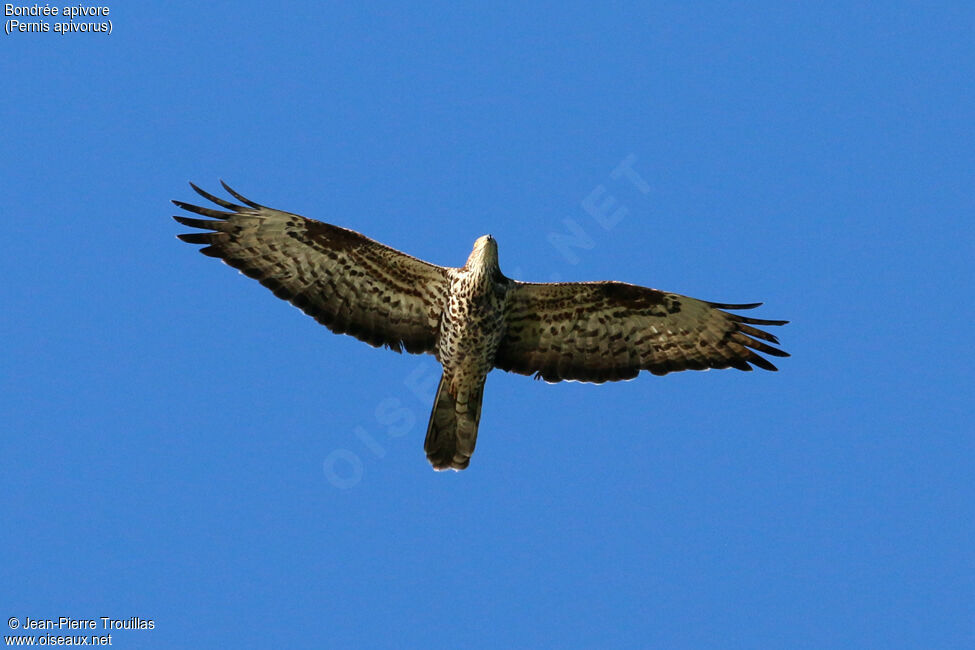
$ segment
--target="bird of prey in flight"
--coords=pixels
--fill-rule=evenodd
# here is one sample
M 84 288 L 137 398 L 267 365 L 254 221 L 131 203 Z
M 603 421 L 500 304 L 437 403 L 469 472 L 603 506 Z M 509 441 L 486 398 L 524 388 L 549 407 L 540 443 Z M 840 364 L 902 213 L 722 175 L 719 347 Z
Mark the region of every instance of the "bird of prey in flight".
M 192 184 L 194 191 L 223 210 L 173 201 L 179 208 L 211 219 L 174 216 L 180 224 L 207 231 L 178 235 L 185 242 L 204 245 L 200 252 L 219 259 L 269 288 L 276 296 L 289 301 L 335 333 L 351 335 L 373 346 L 434 355 L 443 367 L 425 439 L 426 456 L 436 470 L 466 468 L 474 451 L 486 377 L 493 367 L 554 382 L 569 380 L 598 383 L 635 378 L 642 369 L 657 375 L 688 369 L 728 368 L 777 370 L 761 353 L 782 358 L 790 355 L 768 343 L 778 344 L 777 337 L 754 326 L 782 326 L 786 321 L 750 318 L 725 311 L 751 309 L 761 304 L 720 304 L 621 282 L 522 283 L 505 277 L 499 267 L 497 242 L 489 234 L 478 238 L 463 268 L 440 267 L 402 253 L 353 231 L 260 205 L 221 184 L 241 205 L 212 195 Z

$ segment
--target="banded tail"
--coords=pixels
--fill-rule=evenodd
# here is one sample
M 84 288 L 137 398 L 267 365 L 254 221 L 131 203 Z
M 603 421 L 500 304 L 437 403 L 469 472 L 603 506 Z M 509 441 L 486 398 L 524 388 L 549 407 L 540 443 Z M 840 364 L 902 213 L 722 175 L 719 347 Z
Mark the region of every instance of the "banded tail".
M 436 470 L 463 470 L 468 466 L 475 447 L 482 400 L 485 376 L 474 389 L 461 394 L 452 395 L 446 375 L 442 375 L 437 391 L 429 423 L 424 446 L 428 459 Z

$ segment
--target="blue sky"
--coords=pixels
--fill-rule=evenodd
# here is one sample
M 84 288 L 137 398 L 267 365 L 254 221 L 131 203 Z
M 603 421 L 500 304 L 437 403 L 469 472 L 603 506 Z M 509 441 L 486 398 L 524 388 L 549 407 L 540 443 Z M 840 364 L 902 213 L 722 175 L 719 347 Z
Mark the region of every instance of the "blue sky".
M 1 614 L 5 617 L 154 619 L 155 630 L 115 632 L 115 647 L 353 647 L 970 648 L 975 646 L 975 454 L 971 392 L 975 192 L 974 11 L 968 3 L 748 3 L 620 3 L 612 8 L 562 3 L 391 5 L 177 1 L 112 3 L 113 33 L 0 35 L 3 212 L 0 395 Z M 721 302 L 766 302 L 755 316 L 792 320 L 777 332 L 788 352 L 778 372 L 689 372 L 608 385 L 548 384 L 495 371 L 488 379 L 477 452 L 465 473 L 434 473 L 421 448 L 438 368 L 434 359 L 381 351 L 329 332 L 255 283 L 176 240 L 170 199 L 193 200 L 188 180 L 215 192 L 220 177 L 258 202 L 354 229 L 436 264 L 462 266 L 475 238 L 489 232 L 499 241 L 502 271 L 519 280 L 623 280 Z M 604 228 L 582 206 L 611 196 L 623 218 Z M 613 171 L 625 160 L 646 181 L 645 192 Z M 562 251 L 551 239 L 572 232 L 586 245 Z

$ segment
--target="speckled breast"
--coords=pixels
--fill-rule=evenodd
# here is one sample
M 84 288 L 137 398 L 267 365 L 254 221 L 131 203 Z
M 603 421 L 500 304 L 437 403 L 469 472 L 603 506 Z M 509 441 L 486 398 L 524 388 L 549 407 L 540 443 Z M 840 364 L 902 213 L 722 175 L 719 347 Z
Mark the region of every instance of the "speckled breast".
M 505 314 L 508 285 L 506 279 L 491 278 L 483 274 L 460 270 L 452 278 L 447 307 L 442 318 L 438 356 L 447 374 L 457 373 L 483 375 L 492 369 L 497 350 L 504 333 Z

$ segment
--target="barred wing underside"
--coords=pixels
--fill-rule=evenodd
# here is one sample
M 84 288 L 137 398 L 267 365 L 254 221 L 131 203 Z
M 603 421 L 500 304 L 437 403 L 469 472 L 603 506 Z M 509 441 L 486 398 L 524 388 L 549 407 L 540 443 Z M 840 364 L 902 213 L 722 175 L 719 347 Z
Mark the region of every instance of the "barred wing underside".
M 269 288 L 276 296 L 291 302 L 334 332 L 348 334 L 377 347 L 383 345 L 395 350 L 419 353 L 435 351 L 439 329 L 440 316 L 449 286 L 445 268 L 430 264 L 374 241 L 356 232 L 289 213 L 268 208 L 245 198 L 224 184 L 224 189 L 245 205 L 239 205 L 216 197 L 191 184 L 197 193 L 221 207 L 224 211 L 173 201 L 179 208 L 214 219 L 206 220 L 182 216 L 173 217 L 178 223 L 212 232 L 183 234 L 178 237 L 185 242 L 207 245 L 200 252 L 218 258 Z
M 686 369 L 729 368 L 752 370 L 751 364 L 767 370 L 776 370 L 775 366 L 756 352 L 784 358 L 787 353 L 763 342 L 778 343 L 778 338 L 752 325 L 781 325 L 787 322 L 749 318 L 723 311 L 755 308 L 761 303 L 737 305 L 711 303 L 676 294 L 619 282 L 554 283 L 540 284 L 518 282 L 509 294 L 506 334 L 500 345 L 495 362 L 497 368 L 522 374 L 532 374 L 549 382 L 572 380 L 598 383 L 634 378 L 642 369 L 658 375 Z

